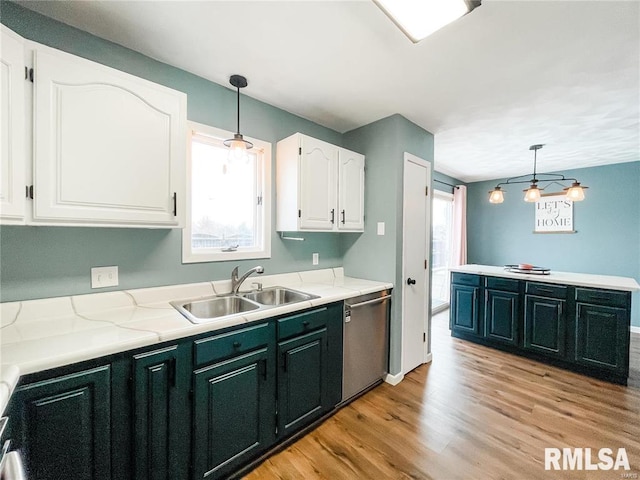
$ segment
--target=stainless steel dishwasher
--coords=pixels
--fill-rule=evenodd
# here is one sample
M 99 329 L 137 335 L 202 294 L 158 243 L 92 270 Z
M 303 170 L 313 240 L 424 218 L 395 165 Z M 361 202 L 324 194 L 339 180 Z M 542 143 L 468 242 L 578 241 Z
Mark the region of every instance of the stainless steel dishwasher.
M 342 402 L 344 403 L 363 391 L 380 382 L 388 371 L 389 318 L 391 298 L 390 290 L 377 292 L 352 298 L 345 301 L 344 314 L 344 330 L 343 389 Z

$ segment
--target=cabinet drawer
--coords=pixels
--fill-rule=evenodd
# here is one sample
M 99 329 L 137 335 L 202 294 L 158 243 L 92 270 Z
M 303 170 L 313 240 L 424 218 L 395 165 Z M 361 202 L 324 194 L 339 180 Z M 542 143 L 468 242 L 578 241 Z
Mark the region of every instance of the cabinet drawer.
M 486 277 L 485 284 L 486 288 L 490 289 L 499 290 L 505 291 L 518 292 L 519 288 L 519 282 L 518 280 L 502 278 L 498 277 Z
M 196 366 L 201 366 L 219 360 L 251 351 L 256 349 L 269 343 L 271 337 L 270 332 L 269 324 L 258 325 L 195 341 L 194 353 Z
M 563 286 L 530 282 L 526 282 L 526 293 L 532 295 L 557 298 L 562 299 L 566 299 L 567 295 L 567 287 Z
M 481 286 L 481 277 L 478 275 L 468 274 L 453 272 L 452 275 L 452 283 L 464 285 L 475 286 Z
M 600 290 L 584 288 L 576 288 L 576 301 L 593 304 L 598 304 L 624 308 L 628 306 L 628 299 L 629 293 L 609 290 Z
M 327 324 L 327 308 L 321 308 L 323 309 L 314 310 L 278 320 L 278 340 L 280 340 L 305 333 L 325 327 Z

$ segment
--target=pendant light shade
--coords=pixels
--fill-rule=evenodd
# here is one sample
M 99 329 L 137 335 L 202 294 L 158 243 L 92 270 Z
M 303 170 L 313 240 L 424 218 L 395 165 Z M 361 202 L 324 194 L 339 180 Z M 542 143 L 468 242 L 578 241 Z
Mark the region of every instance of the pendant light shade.
M 525 202 L 535 202 L 539 200 L 541 196 L 540 190 L 536 184 L 532 182 L 531 186 L 528 189 L 524 190 L 525 194 L 524 199 Z
M 584 190 L 589 187 L 582 186 L 575 178 L 566 178 L 561 174 L 537 174 L 537 151 L 543 147 L 543 143 L 529 146 L 529 150 L 534 150 L 534 166 L 532 174 L 508 178 L 505 182 L 499 183 L 493 190 L 489 192 L 489 201 L 493 204 L 502 203 L 504 199 L 503 191 L 501 189 L 501 185 L 530 183 L 529 187 L 523 191 L 525 192 L 524 199 L 525 202 L 536 202 L 540 200 L 543 188 L 538 187 L 539 182 L 557 183 L 561 181 L 573 181 L 571 186 L 563 189 L 566 193 L 567 200 L 574 201 L 581 201 L 585 199 Z
M 585 199 L 584 190 L 585 189 L 589 188 L 581 186 L 580 182 L 575 181 L 570 187 L 564 189 L 566 192 L 566 196 L 567 200 L 576 201 L 581 201 Z
M 490 191 L 490 195 L 489 199 L 490 203 L 496 204 L 503 203 L 504 201 L 504 197 L 503 192 L 501 189 L 501 187 L 497 186 L 494 190 Z
M 225 140 L 223 144 L 230 149 L 229 154 L 230 160 L 237 160 L 246 159 L 247 155 L 247 150 L 253 148 L 253 144 L 243 138 L 243 136 L 240 132 L 240 89 L 246 87 L 248 84 L 247 80 L 244 76 L 238 75 L 231 75 L 229 83 L 237 89 L 237 128 L 233 138 Z

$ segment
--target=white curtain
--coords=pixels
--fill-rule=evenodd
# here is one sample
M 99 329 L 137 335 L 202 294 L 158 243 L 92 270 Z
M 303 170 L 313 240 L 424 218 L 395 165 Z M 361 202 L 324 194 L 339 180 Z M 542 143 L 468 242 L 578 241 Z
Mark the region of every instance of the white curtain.
M 466 214 L 467 194 L 465 186 L 459 186 L 454 189 L 453 212 L 453 244 L 451 262 L 451 266 L 457 266 L 467 264 L 467 244 L 466 221 Z

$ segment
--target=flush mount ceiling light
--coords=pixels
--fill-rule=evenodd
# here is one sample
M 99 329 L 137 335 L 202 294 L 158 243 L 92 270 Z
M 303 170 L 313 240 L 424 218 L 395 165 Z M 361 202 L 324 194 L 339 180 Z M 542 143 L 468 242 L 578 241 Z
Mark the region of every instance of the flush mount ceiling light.
M 503 203 L 504 199 L 504 195 L 500 185 L 530 183 L 529 188 L 525 189 L 524 201 L 529 202 L 535 202 L 540 199 L 542 189 L 538 185 L 539 182 L 557 183 L 563 181 L 573 181 L 572 185 L 563 189 L 566 193 L 567 200 L 576 201 L 580 201 L 584 200 L 584 189 L 589 188 L 582 185 L 574 178 L 567 178 L 563 175 L 559 174 L 540 174 L 536 172 L 537 164 L 537 151 L 543 147 L 543 143 L 529 146 L 529 150 L 534 150 L 534 170 L 532 174 L 514 177 L 508 179 L 504 182 L 498 183 L 494 190 L 489 192 L 489 202 L 494 204 Z
M 441 28 L 468 13 L 481 4 L 481 1 L 465 0 L 373 0 L 376 5 L 395 23 L 412 42 L 417 43 Z
M 244 139 L 242 134 L 240 132 L 240 89 L 246 87 L 248 84 L 247 80 L 244 76 L 238 75 L 231 75 L 229 83 L 237 89 L 237 128 L 233 139 L 228 139 L 223 142 L 225 146 L 230 149 L 230 158 L 239 159 L 246 157 L 247 151 L 253 147 L 252 143 Z

